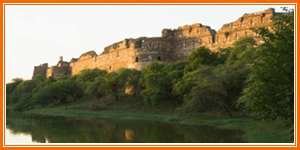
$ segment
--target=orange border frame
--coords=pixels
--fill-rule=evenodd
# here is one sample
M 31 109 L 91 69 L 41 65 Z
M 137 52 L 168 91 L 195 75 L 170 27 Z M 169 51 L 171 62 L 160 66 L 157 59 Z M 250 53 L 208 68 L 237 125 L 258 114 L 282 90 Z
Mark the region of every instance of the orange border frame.
M 214 0 L 213 2 L 208 0 L 190 0 L 186 1 L 178 0 L 170 1 L 172 0 L 142 0 L 142 2 L 137 0 L 114 0 L 110 1 L 104 0 L 101 1 L 93 0 L 82 1 L 78 0 L 63 0 L 65 1 L 56 0 L 1 0 L 1 6 L 0 10 L 1 14 L 1 41 L 2 53 L 0 54 L 1 58 L 0 57 L 1 62 L 0 69 L 2 70 L 2 74 L 0 74 L 0 82 L 2 86 L 0 87 L 2 95 L 2 99 L 0 115 L 1 120 L 3 121 L 5 114 L 5 104 L 4 100 L 5 92 L 3 92 L 5 84 L 5 70 L 5 53 L 4 49 L 5 39 L 5 28 L 4 24 L 5 18 L 5 5 L 117 5 L 121 3 L 124 5 L 185 5 L 197 5 L 196 3 L 208 5 L 219 5 L 213 3 L 222 3 L 222 5 L 252 5 L 263 4 L 278 5 L 275 3 L 290 3 L 295 5 L 295 17 L 296 25 L 299 17 L 298 7 L 298 0 L 294 0 L 286 1 L 283 0 L 274 2 L 274 0 L 265 0 L 261 1 L 255 0 L 248 0 L 242 3 L 238 0 Z M 33 146 L 29 145 L 7 146 L 5 145 L 3 137 L 4 132 L 3 128 L 3 122 L 1 122 L 0 126 L 2 130 L 0 132 L 2 133 L 0 138 L 1 140 L 1 149 L 35 149 L 40 148 L 47 149 L 51 148 L 60 149 L 70 149 L 87 148 L 91 148 L 100 147 L 106 149 L 116 149 L 121 147 L 125 149 L 134 148 L 140 148 L 145 149 L 154 148 L 165 149 L 184 148 L 195 149 L 197 148 L 214 149 L 220 148 L 225 149 L 241 149 L 239 148 L 248 149 L 298 149 L 299 143 L 298 145 L 299 140 L 297 136 L 298 130 L 298 124 L 296 120 L 295 125 L 296 125 L 295 136 L 295 144 L 291 146 L 281 145 L 262 145 L 264 144 L 251 145 L 246 143 L 241 145 L 234 144 L 230 145 L 215 145 L 211 144 L 203 145 L 173 145 L 169 144 L 161 145 L 152 145 L 148 144 L 138 145 L 121 145 L 116 145 L 112 144 L 108 145 L 102 145 L 102 146 L 94 144 L 88 145 L 73 145 L 69 144 L 65 145 L 61 144 L 52 144 L 48 146 Z M 295 42 L 295 48 L 296 52 L 295 59 L 295 65 L 296 69 L 295 76 L 295 93 L 297 94 L 295 98 L 295 103 L 297 100 L 299 91 L 297 83 L 298 75 L 298 69 L 299 63 L 296 59 L 300 56 L 297 51 L 299 46 L 297 45 L 299 32 L 297 25 L 295 27 Z M 295 106 L 295 121 L 298 117 L 300 113 L 296 111 L 299 106 L 297 102 Z M 34 4 L 27 4 L 29 3 L 36 3 Z

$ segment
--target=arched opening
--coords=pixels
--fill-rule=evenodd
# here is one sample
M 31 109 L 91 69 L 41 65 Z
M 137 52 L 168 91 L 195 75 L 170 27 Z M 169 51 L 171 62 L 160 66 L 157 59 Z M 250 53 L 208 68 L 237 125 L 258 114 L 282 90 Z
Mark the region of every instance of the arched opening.
M 161 57 L 159 55 L 157 58 L 158 61 L 161 61 Z
M 245 31 L 245 36 L 247 36 L 247 31 Z
M 138 62 L 139 60 L 138 56 L 137 58 L 136 56 L 135 62 Z
M 109 66 L 109 70 L 111 70 L 111 66 Z

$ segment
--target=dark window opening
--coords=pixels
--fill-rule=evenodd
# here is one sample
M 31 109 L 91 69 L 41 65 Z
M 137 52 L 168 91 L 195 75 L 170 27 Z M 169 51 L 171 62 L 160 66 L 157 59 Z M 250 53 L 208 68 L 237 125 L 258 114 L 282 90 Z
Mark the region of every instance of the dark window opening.
M 138 62 L 139 60 L 139 58 L 137 56 L 135 62 Z
M 109 66 L 109 70 L 111 70 L 111 66 Z
M 67 73 L 65 73 L 65 76 L 67 76 Z
M 241 21 L 242 23 L 244 19 L 244 18 L 242 16 Z
M 161 61 L 161 57 L 159 55 L 157 58 L 158 61 Z

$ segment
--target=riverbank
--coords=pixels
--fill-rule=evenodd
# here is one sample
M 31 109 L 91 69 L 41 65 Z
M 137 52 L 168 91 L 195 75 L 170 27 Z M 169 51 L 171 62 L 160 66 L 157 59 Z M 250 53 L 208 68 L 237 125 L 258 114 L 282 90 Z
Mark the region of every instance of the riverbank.
M 293 136 L 291 128 L 284 126 L 284 122 L 279 120 L 273 121 L 256 121 L 249 118 L 240 118 L 222 117 L 214 116 L 209 113 L 205 114 L 192 115 L 171 113 L 163 113 L 159 114 L 155 113 L 149 113 L 133 111 L 125 111 L 109 110 L 93 111 L 85 109 L 82 110 L 78 109 L 65 109 L 65 107 L 54 107 L 50 108 L 44 108 L 29 110 L 22 113 L 28 115 L 53 116 L 75 117 L 84 118 L 89 118 L 87 119 L 96 118 L 121 119 L 124 120 L 144 120 L 165 122 L 175 124 L 198 125 L 204 125 L 213 126 L 222 129 L 235 129 L 242 130 L 244 133 L 243 137 L 247 142 L 252 143 L 293 143 Z
M 257 121 L 247 117 L 241 117 L 240 112 L 231 112 L 235 117 L 230 117 L 225 110 L 219 110 L 202 113 L 187 113 L 180 111 L 180 105 L 173 103 L 163 103 L 157 106 L 152 106 L 145 104 L 140 98 L 129 98 L 123 99 L 117 102 L 108 102 L 107 99 L 99 99 L 91 97 L 85 97 L 75 102 L 70 103 L 66 106 L 62 105 L 44 108 L 36 108 L 22 112 L 23 115 L 30 116 L 59 116 L 71 118 L 90 119 L 96 119 L 103 118 L 119 120 L 139 120 L 164 122 L 172 124 L 193 125 L 206 125 L 221 129 L 227 129 L 240 130 L 244 133 L 243 138 L 246 142 L 253 143 L 294 143 L 293 130 L 289 127 L 285 126 L 283 120 L 267 121 Z M 91 110 L 91 105 L 98 104 L 104 107 L 97 110 Z M 11 108 L 9 105 L 7 109 Z

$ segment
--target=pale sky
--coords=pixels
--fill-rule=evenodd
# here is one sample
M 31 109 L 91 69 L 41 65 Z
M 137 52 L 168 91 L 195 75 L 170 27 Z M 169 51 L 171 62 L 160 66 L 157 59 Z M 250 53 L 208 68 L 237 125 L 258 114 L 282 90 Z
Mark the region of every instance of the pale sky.
M 168 28 L 173 29 L 179 26 L 190 25 L 195 23 L 199 23 L 210 26 L 212 29 L 219 30 L 223 24 L 235 21 L 245 13 L 252 13 L 274 7 L 276 12 L 280 12 L 282 7 L 288 5 L 250 5 L 241 5 L 237 6 L 221 5 L 215 6 L 193 5 L 177 6 L 171 5 L 149 6 L 142 5 L 136 6 L 120 5 L 116 6 L 108 5 L 95 5 L 81 6 L 77 5 L 45 6 L 37 5 L 33 6 L 23 5 L 6 5 L 5 10 L 5 47 L 6 83 L 11 82 L 11 79 L 16 78 L 31 79 L 34 67 L 47 62 L 49 66 L 56 65 L 61 55 L 65 61 L 70 61 L 72 57 L 77 58 L 82 54 L 93 49 L 99 55 L 105 47 L 116 42 L 124 40 L 126 38 L 137 38 L 142 36 L 151 37 L 160 37 L 163 28 Z M 290 8 L 295 8 L 291 5 Z

